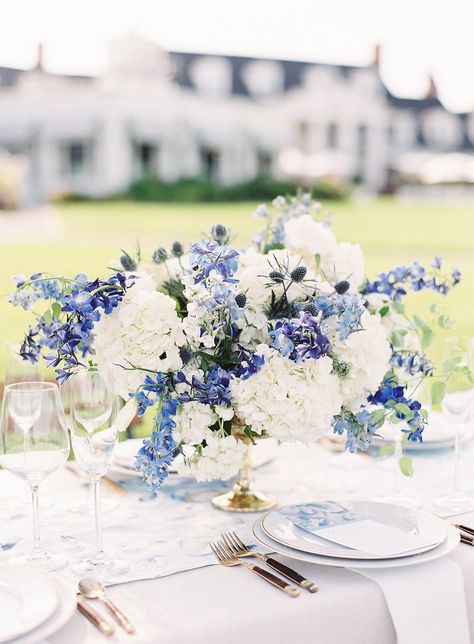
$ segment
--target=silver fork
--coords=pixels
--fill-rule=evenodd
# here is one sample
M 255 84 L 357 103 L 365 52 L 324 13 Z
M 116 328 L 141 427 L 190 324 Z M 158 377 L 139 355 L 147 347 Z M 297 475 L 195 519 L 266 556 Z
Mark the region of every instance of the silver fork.
M 242 565 L 249 570 L 265 580 L 274 586 L 284 591 L 285 593 L 294 598 L 299 596 L 300 592 L 296 587 L 292 586 L 283 580 L 262 568 L 248 562 L 235 558 L 225 546 L 223 543 L 217 542 L 210 542 L 209 544 L 220 565 L 228 567 Z
M 319 589 L 315 583 L 299 574 L 298 572 L 290 568 L 284 564 L 261 552 L 252 550 L 244 544 L 235 532 L 222 533 L 221 537 L 231 554 L 234 558 L 249 557 L 253 557 L 265 562 L 269 566 L 283 575 L 295 583 L 306 589 L 312 593 L 316 593 Z

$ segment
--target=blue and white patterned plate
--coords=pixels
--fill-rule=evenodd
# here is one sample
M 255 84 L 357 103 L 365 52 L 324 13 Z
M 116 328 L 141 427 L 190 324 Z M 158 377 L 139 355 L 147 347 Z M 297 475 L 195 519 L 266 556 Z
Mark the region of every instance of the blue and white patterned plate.
M 365 501 L 349 501 L 338 503 L 331 501 L 318 501 L 313 503 L 286 507 L 274 510 L 266 514 L 261 521 L 261 528 L 273 540 L 298 551 L 324 556 L 348 559 L 356 559 L 373 560 L 390 558 L 385 556 L 378 556 L 342 546 L 319 537 L 306 529 L 310 523 L 314 528 L 315 522 L 324 522 L 318 525 L 337 525 L 356 516 L 363 519 L 370 519 L 401 530 L 415 533 L 430 539 L 432 545 L 421 547 L 415 551 L 403 554 L 393 555 L 393 557 L 410 556 L 435 548 L 446 539 L 447 524 L 445 520 L 424 511 L 412 510 L 404 507 L 386 503 Z

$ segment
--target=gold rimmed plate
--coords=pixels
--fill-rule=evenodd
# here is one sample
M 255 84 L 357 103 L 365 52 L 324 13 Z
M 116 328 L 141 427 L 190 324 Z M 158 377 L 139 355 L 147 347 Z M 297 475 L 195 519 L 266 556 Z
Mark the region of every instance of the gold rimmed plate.
M 363 519 L 370 519 L 406 532 L 417 534 L 424 538 L 429 539 L 430 545 L 424 545 L 417 549 L 404 553 L 395 554 L 390 557 L 371 554 L 343 546 L 320 537 L 298 526 L 281 512 L 282 508 L 274 510 L 266 514 L 261 521 L 261 528 L 272 540 L 294 550 L 319 556 L 334 557 L 344 559 L 381 560 L 415 555 L 435 548 L 445 540 L 447 532 L 447 521 L 425 511 L 412 510 L 401 506 L 386 503 L 366 501 L 344 501 L 340 504 L 349 511 Z
M 252 533 L 257 542 L 272 552 L 300 561 L 331 567 L 341 567 L 353 569 L 370 569 L 393 568 L 410 566 L 435 560 L 447 555 L 457 547 L 460 541 L 460 532 L 453 526 L 447 523 L 446 530 L 446 538 L 440 545 L 428 551 L 410 556 L 403 557 L 371 560 L 361 559 L 348 559 L 337 557 L 322 556 L 300 551 L 286 546 L 270 538 L 261 527 L 261 518 L 252 525 Z

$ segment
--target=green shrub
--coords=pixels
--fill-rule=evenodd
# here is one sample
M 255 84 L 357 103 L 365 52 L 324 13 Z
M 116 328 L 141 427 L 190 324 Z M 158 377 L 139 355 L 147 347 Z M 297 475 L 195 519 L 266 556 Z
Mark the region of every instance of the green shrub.
M 205 202 L 269 200 L 280 194 L 284 195 L 295 192 L 298 186 L 293 182 L 258 177 L 243 183 L 227 186 L 220 185 L 201 178 L 195 178 L 183 179 L 173 183 L 166 183 L 160 180 L 147 177 L 133 183 L 124 196 L 139 201 L 164 202 Z M 304 187 L 311 190 L 318 200 L 340 200 L 348 197 L 350 192 L 349 187 L 345 184 L 327 180 L 315 182 Z

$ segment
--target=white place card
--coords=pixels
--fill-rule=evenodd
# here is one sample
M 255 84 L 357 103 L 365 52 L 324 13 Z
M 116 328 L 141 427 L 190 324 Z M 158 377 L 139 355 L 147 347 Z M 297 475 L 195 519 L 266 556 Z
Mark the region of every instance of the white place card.
M 369 519 L 364 519 L 346 522 L 348 523 L 311 530 L 313 534 L 343 546 L 379 556 L 393 556 L 403 554 L 436 544 L 433 540 L 410 532 L 406 532 L 394 527 Z
M 369 554 L 384 557 L 402 555 L 437 544 L 437 540 L 402 530 L 394 526 L 379 522 L 373 519 L 365 518 L 363 514 L 351 511 L 334 501 L 326 501 L 314 503 L 283 507 L 278 512 L 289 519 L 298 527 L 331 542 Z

